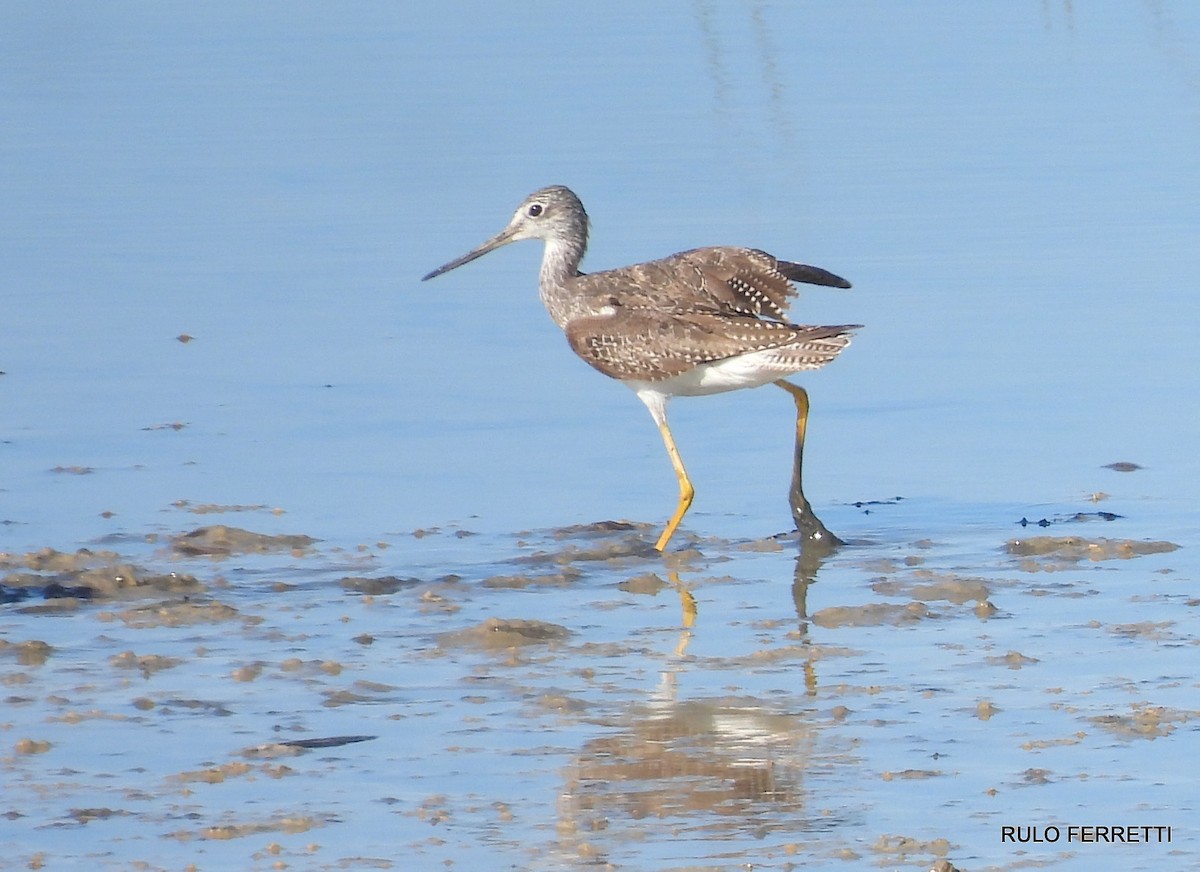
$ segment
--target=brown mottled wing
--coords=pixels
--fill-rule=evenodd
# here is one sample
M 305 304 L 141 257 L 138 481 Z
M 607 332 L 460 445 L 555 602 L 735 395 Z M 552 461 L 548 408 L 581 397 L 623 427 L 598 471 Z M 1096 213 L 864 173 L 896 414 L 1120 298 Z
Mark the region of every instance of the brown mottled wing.
M 573 320 L 564 328 L 571 347 L 588 365 L 617 380 L 657 381 L 684 373 L 700 365 L 755 351 L 778 349 L 783 369 L 815 368 L 833 359 L 850 340 L 849 332 L 857 325 L 809 327 L 713 312 L 615 307 L 613 314 L 592 316 Z
M 686 251 L 661 259 L 577 277 L 574 288 L 579 297 L 589 299 L 592 308 L 599 308 L 611 301 L 627 307 L 642 307 L 660 309 L 710 309 L 730 314 L 786 321 L 785 309 L 796 292 L 790 281 L 846 287 L 850 284 L 834 274 L 816 267 L 778 260 L 761 250 L 732 247 L 710 247 Z
M 682 252 L 666 260 L 675 262 L 680 271 L 691 270 L 699 279 L 698 289 L 710 304 L 734 313 L 784 320 L 786 308 L 796 291 L 774 257 L 760 250 L 731 247 L 711 247 Z

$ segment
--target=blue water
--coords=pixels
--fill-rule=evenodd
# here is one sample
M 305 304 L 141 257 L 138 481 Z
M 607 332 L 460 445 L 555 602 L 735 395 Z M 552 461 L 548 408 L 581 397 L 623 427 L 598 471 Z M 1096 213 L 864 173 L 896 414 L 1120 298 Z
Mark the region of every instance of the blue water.
M 1194 346 L 1200 266 L 1200 8 L 1188 3 L 1041 3 L 646 4 L 5 4 L 0 27 L 0 551 L 93 546 L 105 536 L 131 542 L 208 523 L 178 502 L 264 507 L 220 520 L 266 532 L 309 533 L 331 550 L 388 540 L 374 566 L 399 575 L 415 567 L 429 578 L 508 557 L 516 533 L 611 518 L 661 524 L 673 508 L 677 485 L 649 417 L 630 392 L 576 360 L 536 299 L 537 245 L 513 246 L 424 285 L 418 277 L 500 230 L 526 192 L 556 182 L 579 192 L 594 222 L 588 269 L 603 269 L 706 244 L 747 244 L 825 267 L 854 281 L 850 291 L 806 287 L 792 314 L 803 323 L 864 323 L 853 345 L 831 366 L 804 379 L 813 401 L 805 486 L 819 513 L 839 533 L 893 550 L 931 539 L 948 568 L 987 572 L 1017 519 L 1107 508 L 1125 517 L 1094 534 L 1178 542 L 1171 580 L 1185 587 L 1195 578 L 1200 376 Z M 684 532 L 737 539 L 767 536 L 790 528 L 791 402 L 774 389 L 674 402 L 671 421 L 698 492 Z M 792 572 L 783 559 L 764 572 L 752 561 L 713 571 L 778 584 Z M 989 831 L 959 841 L 993 865 L 1015 858 Z M 403 533 L 422 527 L 481 531 L 479 539 L 412 541 Z M 1175 757 L 1194 752 L 1179 732 L 1148 747 Z M 866 840 L 892 830 L 887 803 L 872 810 Z M 870 587 L 826 587 L 831 603 L 870 596 Z M 887 626 L 861 641 L 888 651 L 901 632 Z M 1123 598 L 1087 614 L 1120 621 Z M 1176 632 L 1194 640 L 1194 614 L 1182 612 Z M 1127 869 L 1152 861 L 1149 853 L 1121 855 Z M 1116 460 L 1141 464 L 1133 474 L 1103 468 Z M 854 503 L 905 497 L 868 513 Z M 536 608 L 517 593 L 504 614 Z M 5 634 L 38 635 L 14 619 Z
M 553 181 L 575 186 L 594 216 L 593 269 L 619 265 L 703 243 L 746 243 L 829 267 L 856 282 L 853 292 L 806 289 L 797 319 L 866 324 L 852 351 L 807 381 L 815 403 L 809 482 L 819 504 L 898 495 L 1039 502 L 1121 487 L 1187 500 L 1196 479 L 1196 369 L 1189 348 L 1198 207 L 1187 180 L 1197 177 L 1197 13 L 1186 5 L 1076 10 L 1049 4 L 794 10 L 762 7 L 612 7 L 586 15 L 554 3 L 457 15 L 365 5 L 342 15 L 317 7 L 9 7 L 4 14 L 3 334 L 7 518 L 27 525 L 18 546 L 112 529 L 94 516 L 107 509 L 135 531 L 172 499 L 272 503 L 338 537 L 468 518 L 498 530 L 619 516 L 650 520 L 668 513 L 675 484 L 647 415 L 625 390 L 574 360 L 535 299 L 536 245 L 505 251 L 426 286 L 417 277 L 498 229 L 527 190 Z M 699 488 L 695 524 L 708 513 L 750 513 L 759 534 L 787 526 L 777 479 L 787 472 L 789 403 L 770 391 L 674 403 L 673 422 Z M 1149 468 L 1138 480 L 1117 479 L 1097 467 L 1124 458 Z M 93 466 L 95 477 L 52 481 L 47 468 Z M 179 421 L 184 431 L 142 431 Z

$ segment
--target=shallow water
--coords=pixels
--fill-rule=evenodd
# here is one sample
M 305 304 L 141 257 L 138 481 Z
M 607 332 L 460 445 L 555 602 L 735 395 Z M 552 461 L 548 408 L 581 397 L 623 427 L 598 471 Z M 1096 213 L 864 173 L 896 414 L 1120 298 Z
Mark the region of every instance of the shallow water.
M 1 866 L 154 868 L 509 868 L 924 868 L 945 856 L 961 869 L 1183 868 L 1196 864 L 1195 731 L 1197 382 L 1191 334 L 1197 320 L 1200 14 L 1182 2 L 1088 8 L 1049 3 L 807 6 L 727 5 L 397 9 L 388 6 L 6 7 L 0 14 L 0 275 L 6 307 L 0 323 L 0 586 L 0 671 L 6 690 L 0 726 Z M 804 380 L 813 401 L 805 486 L 823 520 L 852 544 L 815 566 L 798 559 L 786 503 L 792 404 L 774 389 L 673 403 L 671 421 L 699 493 L 669 558 L 648 551 L 674 502 L 675 482 L 649 418 L 628 391 L 575 361 L 535 297 L 536 245 L 516 246 L 423 285 L 418 277 L 497 231 L 526 192 L 552 182 L 572 185 L 593 216 L 592 270 L 711 243 L 750 244 L 846 274 L 854 290 L 806 289 L 794 312 L 800 321 L 867 325 L 836 363 Z M 1170 843 L 1067 842 L 1068 825 L 1172 826 Z M 172 541 L 215 524 L 316 542 L 232 537 L 229 554 L 194 555 Z M 1058 842 L 1006 842 L 1003 827 L 1061 826 Z M 49 583 L 91 591 L 92 600 L 39 598 Z M 369 737 L 310 749 L 272 742 Z
M 802 565 L 790 540 L 692 541 L 666 561 L 647 554 L 650 529 L 537 531 L 518 538 L 439 532 L 351 552 L 324 548 L 251 554 L 191 557 L 164 542 L 142 559 L 204 584 L 175 595 L 128 587 L 100 603 L 9 604 L 4 620 L 9 751 L 4 760 L 8 856 L 55 865 L 84 857 L 103 864 L 259 868 L 278 861 L 310 868 L 434 868 L 445 863 L 502 868 L 559 868 L 600 863 L 622 868 L 786 868 L 844 860 L 863 867 L 916 868 L 948 853 L 960 868 L 1018 868 L 1031 857 L 1054 868 L 1103 868 L 1114 847 L 1090 844 L 1002 845 L 1003 825 L 1073 825 L 1172 826 L 1172 842 L 1119 849 L 1131 867 L 1192 864 L 1193 778 L 1177 766 L 1200 714 L 1187 662 L 1196 643 L 1186 552 L 1171 545 L 1111 539 L 1114 523 L 1080 521 L 1002 549 L 1007 531 L 951 530 L 943 541 L 877 541 L 842 549 L 815 569 Z M 362 741 L 301 750 L 275 743 L 340 737 Z M 388 577 L 399 564 L 416 575 Z

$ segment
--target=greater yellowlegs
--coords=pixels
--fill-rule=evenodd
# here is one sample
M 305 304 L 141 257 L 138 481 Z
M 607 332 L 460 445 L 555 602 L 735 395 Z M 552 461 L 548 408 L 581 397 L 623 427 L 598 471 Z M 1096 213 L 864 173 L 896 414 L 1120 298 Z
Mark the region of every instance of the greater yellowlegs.
M 506 228 L 480 246 L 422 277 L 427 281 L 506 244 L 523 239 L 541 239 L 545 244 L 539 282 L 541 300 L 577 355 L 594 368 L 630 387 L 646 405 L 659 429 L 680 486 L 678 505 L 654 547 L 663 551 L 692 503 L 694 490 L 671 434 L 666 415 L 667 401 L 674 396 L 698 396 L 774 383 L 790 392 L 797 404 L 797 440 L 793 508 L 797 492 L 808 510 L 798 481 L 808 409 L 805 390 L 782 379 L 787 375 L 824 366 L 849 344 L 852 331 L 861 325 L 803 326 L 787 321 L 785 308 L 796 292 L 791 281 L 846 288 L 848 281 L 821 268 L 779 260 L 761 250 L 733 247 L 708 247 L 681 252 L 663 259 L 590 274 L 578 272 L 588 243 L 588 217 L 580 200 L 568 187 L 551 186 L 534 192 L 521 203 Z

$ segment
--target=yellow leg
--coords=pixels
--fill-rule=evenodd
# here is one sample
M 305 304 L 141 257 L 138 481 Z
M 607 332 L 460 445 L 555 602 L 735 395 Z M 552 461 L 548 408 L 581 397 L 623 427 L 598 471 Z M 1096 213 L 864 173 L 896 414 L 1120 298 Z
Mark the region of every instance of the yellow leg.
M 783 380 L 773 382 L 793 396 L 797 409 L 795 450 L 792 483 L 789 495 L 789 500 L 797 529 L 801 534 L 802 543 L 809 545 L 819 545 L 823 548 L 843 544 L 841 540 L 829 531 L 815 514 L 803 491 L 803 453 L 810 407 L 807 391 L 803 388 Z
M 675 511 L 655 546 L 658 551 L 662 552 L 675 532 L 689 508 L 694 496 L 694 489 L 679 454 L 667 423 L 664 419 L 658 425 L 666 448 L 679 482 L 680 490 L 679 502 Z
M 807 391 L 802 387 L 795 385 L 783 380 L 779 380 L 774 383 L 792 395 L 797 408 L 796 439 L 796 456 L 802 460 L 803 447 L 806 434 L 806 429 L 810 406 Z

